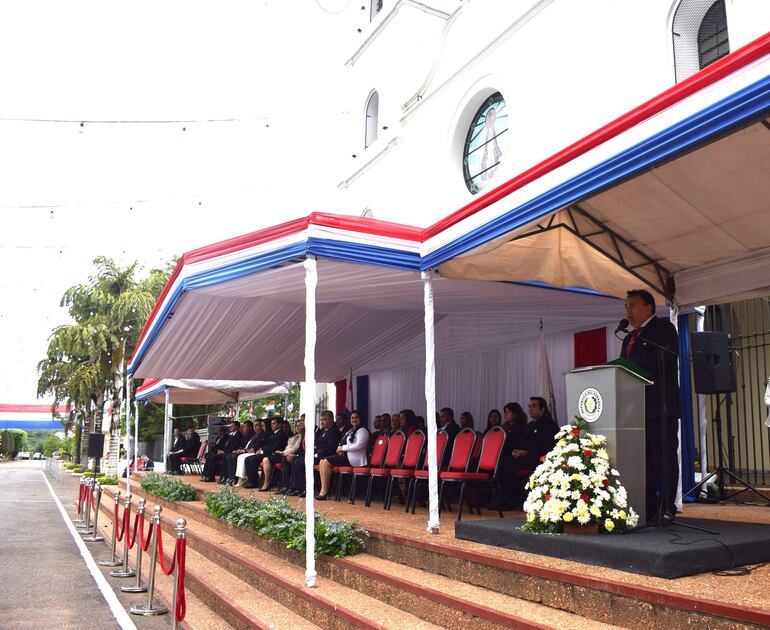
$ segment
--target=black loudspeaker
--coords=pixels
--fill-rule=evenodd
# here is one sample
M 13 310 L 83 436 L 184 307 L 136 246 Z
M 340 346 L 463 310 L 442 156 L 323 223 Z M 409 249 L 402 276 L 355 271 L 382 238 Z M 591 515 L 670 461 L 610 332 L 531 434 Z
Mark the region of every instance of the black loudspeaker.
M 736 391 L 736 375 L 729 344 L 729 338 L 726 333 L 712 332 L 699 332 L 691 334 L 691 341 L 695 389 L 696 393 L 703 394 L 731 393 Z
M 90 458 L 95 458 L 99 459 L 103 457 L 104 451 L 104 433 L 88 433 L 88 451 L 87 456 Z

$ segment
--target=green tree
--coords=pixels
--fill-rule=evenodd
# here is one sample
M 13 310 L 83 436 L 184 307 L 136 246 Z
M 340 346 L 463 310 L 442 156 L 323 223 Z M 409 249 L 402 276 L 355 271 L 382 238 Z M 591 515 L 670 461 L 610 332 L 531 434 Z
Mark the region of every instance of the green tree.
M 60 304 L 66 307 L 74 323 L 56 327 L 50 336 L 47 356 L 38 365 L 38 396 L 54 395 L 53 409 L 58 404 L 72 404 L 76 414 L 87 419 L 89 431 L 102 431 L 104 404 L 110 402 L 111 416 L 109 420 L 111 430 L 116 431 L 120 429 L 120 416 L 124 395 L 125 366 L 127 358 L 133 351 L 143 325 L 170 272 L 170 268 L 151 270 L 147 278 L 137 281 L 138 263 L 122 268 L 108 257 L 98 257 L 93 261 L 97 271 L 84 283 L 67 289 Z
M 50 457 L 54 451 L 60 450 L 62 440 L 55 435 L 54 433 L 50 433 L 43 443 L 42 448 L 42 452 L 45 457 Z

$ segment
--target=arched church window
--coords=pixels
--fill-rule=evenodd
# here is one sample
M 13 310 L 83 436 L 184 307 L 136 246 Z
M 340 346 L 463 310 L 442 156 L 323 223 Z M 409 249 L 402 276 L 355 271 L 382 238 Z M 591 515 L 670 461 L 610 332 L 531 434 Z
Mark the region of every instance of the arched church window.
M 698 41 L 699 63 L 701 69 L 707 66 L 730 52 L 729 47 L 727 20 L 724 0 L 716 0 L 706 13 L 700 25 L 698 33 Z
M 718 59 L 729 53 L 728 27 L 724 0 L 681 0 L 677 5 L 672 24 L 673 47 L 676 83 L 682 81 Z

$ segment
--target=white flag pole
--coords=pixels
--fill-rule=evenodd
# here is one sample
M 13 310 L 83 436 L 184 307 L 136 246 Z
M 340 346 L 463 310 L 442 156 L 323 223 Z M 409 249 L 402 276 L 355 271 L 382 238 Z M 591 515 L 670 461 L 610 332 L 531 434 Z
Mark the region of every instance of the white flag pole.
M 306 518 L 306 559 L 305 586 L 312 588 L 316 587 L 314 515 L 314 479 L 315 401 L 315 358 L 317 326 L 316 317 L 317 260 L 309 255 L 304 262 L 306 291 L 305 364 L 305 381 L 301 389 L 301 411 L 305 413 L 306 424 L 305 439 Z

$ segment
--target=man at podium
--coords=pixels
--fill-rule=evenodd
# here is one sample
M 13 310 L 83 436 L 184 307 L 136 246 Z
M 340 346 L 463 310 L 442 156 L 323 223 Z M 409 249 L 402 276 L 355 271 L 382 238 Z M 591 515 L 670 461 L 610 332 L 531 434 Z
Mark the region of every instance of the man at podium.
M 672 323 L 655 315 L 655 304 L 653 296 L 644 289 L 628 290 L 625 304 L 626 316 L 633 331 L 627 335 L 622 344 L 621 357 L 637 365 L 649 374 L 653 384 L 645 388 L 646 480 L 647 521 L 672 520 L 676 512 L 675 499 L 679 476 L 677 454 L 680 405 L 677 371 L 678 334 Z

